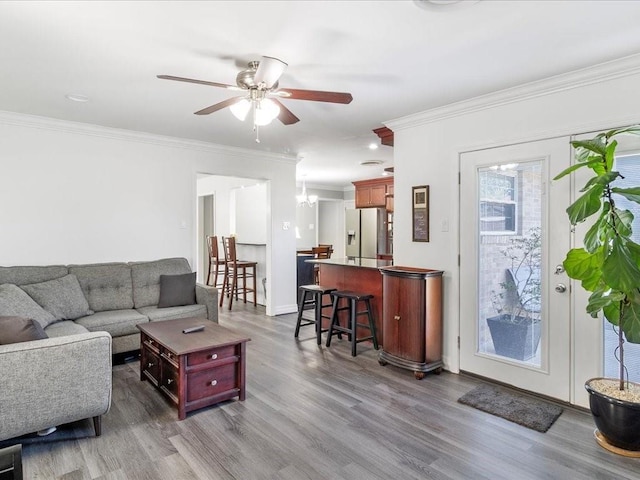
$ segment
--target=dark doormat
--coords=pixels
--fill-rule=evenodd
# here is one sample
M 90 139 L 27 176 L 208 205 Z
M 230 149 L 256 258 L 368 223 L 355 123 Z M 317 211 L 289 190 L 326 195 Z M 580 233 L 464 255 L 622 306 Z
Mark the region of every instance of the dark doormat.
M 546 432 L 560 415 L 564 409 L 551 403 L 498 386 L 481 384 L 458 399 L 460 403 L 470 406 L 540 432 Z

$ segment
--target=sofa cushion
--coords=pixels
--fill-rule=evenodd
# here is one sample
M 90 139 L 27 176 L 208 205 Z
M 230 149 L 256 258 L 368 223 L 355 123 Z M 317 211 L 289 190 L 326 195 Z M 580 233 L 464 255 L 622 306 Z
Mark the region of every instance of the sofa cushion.
M 157 306 L 160 298 L 160 275 L 171 275 L 191 273 L 191 269 L 186 259 L 182 258 L 169 258 L 148 262 L 144 262 L 130 263 L 133 282 L 133 298 L 136 309 L 148 306 Z
M 75 275 L 70 274 L 60 278 L 39 283 L 24 285 L 20 287 L 43 308 L 54 316 L 56 320 L 73 320 L 80 317 L 92 314 L 92 312 Z
M 69 272 L 77 276 L 78 280 L 91 309 L 96 312 L 104 311 L 129 309 L 133 308 L 133 293 L 130 267 L 124 263 L 102 263 L 104 264 L 69 265 Z
M 49 324 L 56 321 L 55 317 L 50 313 L 45 310 L 39 305 L 24 291 L 18 286 L 11 284 L 2 284 L 0 287 L 0 315 L 7 316 L 16 316 L 30 318 L 36 320 L 44 328 Z
M 160 292 L 158 306 L 160 308 L 179 306 L 192 305 L 196 303 L 195 291 L 196 281 L 196 272 L 177 275 L 160 275 Z
M 152 321 L 158 321 L 182 318 L 197 317 L 207 318 L 207 310 L 206 305 L 197 304 L 195 305 L 181 306 L 177 307 L 159 308 L 155 306 L 141 307 L 138 311 L 149 318 Z
M 113 337 L 127 335 L 140 332 L 135 326 L 141 323 L 145 323 L 149 321 L 148 317 L 132 309 L 125 310 L 114 310 L 97 312 L 93 315 L 77 319 L 76 323 L 84 327 L 90 331 L 106 331 Z
M 38 283 L 62 277 L 69 273 L 67 266 L 22 266 L 0 267 L 0 284 L 9 283 L 20 286 L 26 284 Z
M 37 321 L 28 318 L 12 316 L 0 316 L 0 345 L 23 342 L 48 338 L 42 327 Z
M 88 330 L 84 327 L 78 324 L 74 321 L 68 320 L 64 320 L 66 321 L 61 321 L 51 324 L 44 329 L 45 333 L 51 338 L 84 333 L 88 333 Z

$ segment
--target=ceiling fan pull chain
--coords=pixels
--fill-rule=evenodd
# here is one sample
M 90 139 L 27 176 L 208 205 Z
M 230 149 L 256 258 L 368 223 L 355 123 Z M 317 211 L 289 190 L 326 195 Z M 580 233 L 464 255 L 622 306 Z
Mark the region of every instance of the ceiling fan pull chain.
M 260 143 L 259 134 L 259 127 L 256 122 L 256 113 L 257 107 L 256 103 L 258 102 L 253 101 L 252 103 L 253 123 L 253 130 L 255 131 L 256 135 L 255 141 L 256 143 Z

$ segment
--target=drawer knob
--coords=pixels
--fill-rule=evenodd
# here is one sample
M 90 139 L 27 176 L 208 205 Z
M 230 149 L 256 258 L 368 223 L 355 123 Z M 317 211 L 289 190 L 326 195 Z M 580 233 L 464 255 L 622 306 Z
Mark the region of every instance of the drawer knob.
M 399 321 L 400 321 L 401 317 L 400 315 L 395 315 L 394 318 L 394 320 Z
M 218 357 L 217 353 L 215 353 L 211 355 L 211 359 L 214 360 L 218 358 Z
M 154 363 L 153 362 L 149 362 L 147 365 L 147 368 L 150 368 L 154 366 Z
M 172 384 L 174 380 L 172 379 L 167 379 L 167 385 L 171 385 Z
M 210 382 L 211 386 L 216 386 L 217 384 L 217 380 L 214 380 Z

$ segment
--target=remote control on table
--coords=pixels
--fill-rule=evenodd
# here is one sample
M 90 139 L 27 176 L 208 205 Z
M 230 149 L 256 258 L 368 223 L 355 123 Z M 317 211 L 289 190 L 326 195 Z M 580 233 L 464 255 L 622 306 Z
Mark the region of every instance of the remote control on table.
M 204 325 L 199 325 L 201 326 L 196 326 L 184 329 L 181 331 L 185 334 L 192 333 L 204 330 Z

